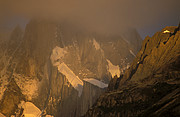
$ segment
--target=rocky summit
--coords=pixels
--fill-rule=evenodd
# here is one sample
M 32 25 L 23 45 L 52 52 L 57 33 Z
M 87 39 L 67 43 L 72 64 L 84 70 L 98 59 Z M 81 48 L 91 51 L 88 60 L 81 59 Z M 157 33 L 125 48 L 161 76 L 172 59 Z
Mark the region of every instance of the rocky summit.
M 141 38 L 135 29 L 130 29 L 130 31 L 119 36 L 113 35 L 102 35 L 94 33 L 88 33 L 70 25 L 55 22 L 38 20 L 31 20 L 26 26 L 25 30 L 22 30 L 18 25 L 14 30 L 9 38 L 5 40 L 1 39 L 0 48 L 0 115 L 11 116 L 44 116 L 67 117 L 78 117 L 84 115 L 87 111 L 94 103 L 101 93 L 102 94 L 107 88 L 110 80 L 115 77 L 119 77 L 128 68 L 138 52 L 141 44 Z
M 117 78 L 111 80 L 108 89 L 106 93 L 101 95 L 93 106 L 93 107 L 88 110 L 84 117 L 137 117 L 135 116 L 142 117 L 180 117 L 180 26 L 178 27 L 173 26 L 169 26 L 156 33 L 151 37 L 147 36 L 143 42 L 141 48 L 136 57 L 129 68 L 125 72 L 121 77 Z

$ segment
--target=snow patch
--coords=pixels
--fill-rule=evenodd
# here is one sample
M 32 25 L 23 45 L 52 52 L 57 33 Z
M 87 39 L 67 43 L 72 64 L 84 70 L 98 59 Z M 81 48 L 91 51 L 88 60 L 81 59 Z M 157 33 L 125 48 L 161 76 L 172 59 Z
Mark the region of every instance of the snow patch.
M 66 49 L 58 47 L 57 45 L 53 50 L 50 58 L 52 62 L 53 66 L 57 66 L 61 63 L 62 59 L 67 52 Z
M 101 49 L 99 44 L 94 38 L 93 40 L 93 44 L 96 50 L 97 50 Z
M 170 31 L 169 30 L 165 30 L 165 31 L 162 32 L 164 33 L 170 33 Z
M 129 50 L 131 54 L 135 57 L 136 57 L 136 56 L 132 50 Z
M 71 69 L 63 62 L 56 67 L 58 67 L 58 71 L 60 72 L 64 75 L 65 75 L 67 79 L 74 88 L 79 92 L 78 95 L 80 97 L 82 93 L 83 87 L 83 83 L 82 79 L 81 81 L 79 77 L 75 75 Z
M 83 79 L 83 80 L 92 84 L 99 87 L 100 88 L 104 88 L 108 87 L 108 84 L 106 84 L 100 81 L 93 78 L 87 78 Z
M 21 104 L 23 109 L 24 109 L 23 113 L 24 117 L 39 117 L 41 113 L 41 110 L 32 103 L 30 102 L 26 102 L 22 101 Z
M 44 117 L 53 117 L 55 116 L 47 115 Z
M 122 39 L 128 43 L 129 45 L 130 43 L 123 34 L 122 36 L 121 34 Z
M 108 64 L 107 68 L 110 73 L 111 73 L 112 77 L 112 78 L 117 75 L 117 77 L 120 77 L 120 70 L 119 65 L 116 66 L 112 64 L 110 60 L 106 59 L 106 60 L 108 63 Z
M 104 52 L 100 45 L 95 39 L 95 38 L 91 39 L 90 38 L 89 42 L 92 43 L 92 44 L 96 50 L 100 50 L 101 53 L 104 54 Z

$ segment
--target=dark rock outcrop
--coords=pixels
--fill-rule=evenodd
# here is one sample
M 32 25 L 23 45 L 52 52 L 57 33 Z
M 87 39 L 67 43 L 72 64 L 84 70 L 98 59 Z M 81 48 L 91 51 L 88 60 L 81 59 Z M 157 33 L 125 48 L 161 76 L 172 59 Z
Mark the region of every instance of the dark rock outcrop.
M 84 117 L 132 117 L 139 116 L 146 117 L 144 116 L 155 117 L 175 117 L 180 116 L 180 55 L 180 32 L 179 27 L 165 27 L 161 32 L 157 32 L 153 37 L 146 37 L 143 43 L 140 51 L 137 55 L 130 68 L 126 70 L 124 75 L 118 79 L 114 79 L 110 83 L 108 92 L 100 96 L 100 97 L 91 109 L 90 108 Z
M 8 85 L 6 91 L 5 90 L 4 95 L 1 101 L 0 102 L 0 109 L 1 113 L 2 113 L 8 117 L 12 115 L 13 113 L 14 115 L 14 113 L 18 107 L 18 105 L 20 102 L 20 101 L 25 99 L 25 98 L 22 93 L 20 88 L 18 86 L 13 78 L 11 78 L 11 80 Z

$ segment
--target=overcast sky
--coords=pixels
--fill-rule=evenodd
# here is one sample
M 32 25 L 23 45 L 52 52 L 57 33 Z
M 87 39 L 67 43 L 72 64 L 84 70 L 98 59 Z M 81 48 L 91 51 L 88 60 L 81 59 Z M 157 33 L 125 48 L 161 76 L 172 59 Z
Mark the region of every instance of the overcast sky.
M 23 26 L 27 23 L 27 21 L 33 18 L 38 18 L 54 20 L 59 21 L 67 21 L 73 23 L 90 31 L 102 33 L 118 34 L 132 26 L 137 29 L 143 38 L 147 35 L 153 36 L 151 35 L 165 26 L 170 25 L 178 25 L 180 18 L 180 0 L 0 0 L 0 26 L 1 30 L 11 27 L 19 23 Z

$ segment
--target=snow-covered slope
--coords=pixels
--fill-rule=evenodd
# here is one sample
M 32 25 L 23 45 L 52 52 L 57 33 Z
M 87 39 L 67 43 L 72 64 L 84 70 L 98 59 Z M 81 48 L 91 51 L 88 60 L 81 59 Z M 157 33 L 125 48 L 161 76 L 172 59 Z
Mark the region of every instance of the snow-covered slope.
M 81 96 L 83 87 L 83 83 L 81 79 L 80 81 L 80 78 L 74 74 L 72 70 L 63 62 L 62 64 L 61 62 L 61 64 L 56 67 L 58 67 L 58 71 L 62 73 L 64 75 L 66 75 L 64 76 L 68 79 L 69 83 L 79 92 L 78 96 L 79 94 L 79 98 Z
M 107 59 L 108 65 L 107 67 L 109 72 L 111 73 L 112 78 L 117 75 L 117 77 L 120 77 L 120 69 L 118 65 L 116 66 L 112 64 L 110 60 Z
M 36 107 L 33 103 L 29 102 L 21 102 L 22 104 L 22 108 L 24 109 L 23 113 L 24 117 L 40 117 L 41 112 L 39 108 Z
M 101 49 L 99 44 L 94 38 L 93 41 L 92 41 L 95 48 L 97 50 Z
M 101 81 L 97 80 L 93 78 L 87 78 L 83 79 L 83 80 L 92 84 L 99 87 L 100 88 L 104 88 L 108 87 L 108 84 L 106 84 Z
M 18 104 L 18 108 L 21 110 L 22 108 L 23 112 L 21 116 L 26 117 L 41 117 L 42 116 L 42 111 L 35 105 L 31 102 L 29 102 L 21 101 L 19 105 Z M 45 117 L 53 117 L 53 116 L 45 114 L 43 114 Z M 1 117 L 1 114 L 0 116 Z

